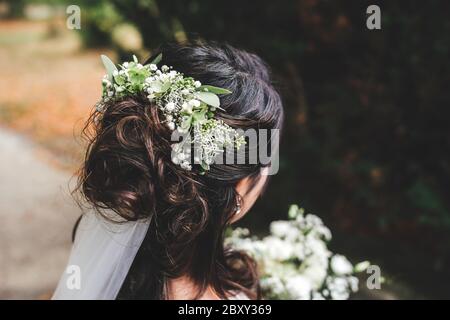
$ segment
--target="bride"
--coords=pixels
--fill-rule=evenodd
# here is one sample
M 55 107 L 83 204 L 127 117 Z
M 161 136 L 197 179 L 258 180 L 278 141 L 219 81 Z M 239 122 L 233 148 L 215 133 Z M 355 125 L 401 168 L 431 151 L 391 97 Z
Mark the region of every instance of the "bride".
M 158 56 L 141 65 L 136 58 L 117 67 L 103 55 L 103 61 L 108 72 L 103 81 L 103 97 L 86 124 L 85 132 L 89 141 L 76 192 L 87 209 L 75 229 L 74 243 L 68 263 L 54 294 L 55 299 L 260 299 L 256 264 L 247 254 L 224 247 L 224 234 L 227 227 L 244 216 L 257 200 L 267 182 L 268 165 L 260 162 L 240 164 L 226 162 L 219 164 L 211 160 L 227 150 L 243 150 L 247 155 L 252 146 L 244 141 L 240 130 L 281 129 L 283 113 L 280 97 L 272 85 L 267 66 L 259 57 L 227 45 L 196 43 L 180 45 L 171 44 L 162 47 Z M 174 143 L 173 134 L 184 135 L 182 142 Z

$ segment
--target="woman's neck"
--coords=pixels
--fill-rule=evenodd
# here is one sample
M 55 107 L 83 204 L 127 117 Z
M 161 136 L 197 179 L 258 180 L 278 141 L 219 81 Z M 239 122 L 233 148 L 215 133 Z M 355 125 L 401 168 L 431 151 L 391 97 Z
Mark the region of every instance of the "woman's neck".
M 191 279 L 187 276 L 183 276 L 179 278 L 168 280 L 168 299 L 173 300 L 191 300 L 195 298 L 198 292 L 198 288 Z M 208 287 L 204 293 L 197 299 L 202 300 L 220 300 L 220 298 L 214 291 L 211 287 Z

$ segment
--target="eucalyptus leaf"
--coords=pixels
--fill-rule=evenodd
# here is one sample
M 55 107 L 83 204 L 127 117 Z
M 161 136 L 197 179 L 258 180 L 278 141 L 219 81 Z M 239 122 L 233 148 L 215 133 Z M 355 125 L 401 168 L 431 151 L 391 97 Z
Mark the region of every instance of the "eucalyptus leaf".
M 197 91 L 205 92 L 210 92 L 216 94 L 229 94 L 233 93 L 229 90 L 222 88 L 209 85 L 203 85 L 199 87 L 198 86 Z
M 105 55 L 101 55 L 101 59 L 106 70 L 110 81 L 113 81 L 113 75 L 114 71 L 118 71 L 118 70 L 115 64 Z
M 160 93 L 163 85 L 161 81 L 154 81 L 150 83 L 150 87 L 155 91 L 153 92 Z
M 162 53 L 161 53 L 157 55 L 154 60 L 149 63 L 151 64 L 155 64 L 155 65 L 159 63 L 162 59 Z
M 216 108 L 223 110 L 223 108 L 220 108 L 220 101 L 219 97 L 215 94 L 210 92 L 205 92 L 199 91 L 201 92 L 196 92 L 196 95 L 198 99 L 207 104 Z
M 168 80 L 167 82 L 164 82 L 161 87 L 160 92 L 163 93 L 165 92 L 170 88 L 171 84 Z

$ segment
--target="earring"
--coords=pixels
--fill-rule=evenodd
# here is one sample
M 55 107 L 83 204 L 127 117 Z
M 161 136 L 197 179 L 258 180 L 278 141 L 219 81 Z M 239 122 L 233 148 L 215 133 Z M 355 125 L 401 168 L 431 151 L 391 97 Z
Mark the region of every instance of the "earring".
M 237 198 L 235 210 L 235 214 L 239 214 L 241 211 L 241 198 L 239 195 Z

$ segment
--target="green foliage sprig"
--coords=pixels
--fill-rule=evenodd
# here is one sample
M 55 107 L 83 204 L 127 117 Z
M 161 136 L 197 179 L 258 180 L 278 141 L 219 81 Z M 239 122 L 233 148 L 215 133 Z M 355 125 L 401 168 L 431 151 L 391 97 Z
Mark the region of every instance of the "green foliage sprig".
M 234 147 L 238 149 L 245 143 L 243 136 L 239 135 L 234 129 L 222 121 L 214 118 L 216 109 L 225 110 L 220 107 L 220 100 L 218 95 L 231 94 L 229 90 L 209 85 L 204 85 L 191 77 L 186 77 L 182 74 L 165 65 L 158 68 L 157 64 L 161 61 L 162 55 L 157 56 L 150 64 L 141 65 L 135 55 L 133 61 L 125 62 L 117 67 L 108 57 L 101 55 L 102 60 L 107 72 L 102 81 L 103 86 L 102 101 L 98 104 L 98 108 L 101 112 L 109 100 L 144 93 L 152 104 L 156 105 L 165 117 L 165 122 L 169 129 L 184 136 L 184 141 L 172 144 L 172 161 L 187 170 L 192 170 L 191 151 L 191 146 L 194 145 L 194 163 L 199 164 L 202 172 L 208 171 L 216 156 L 224 152 L 225 148 Z

